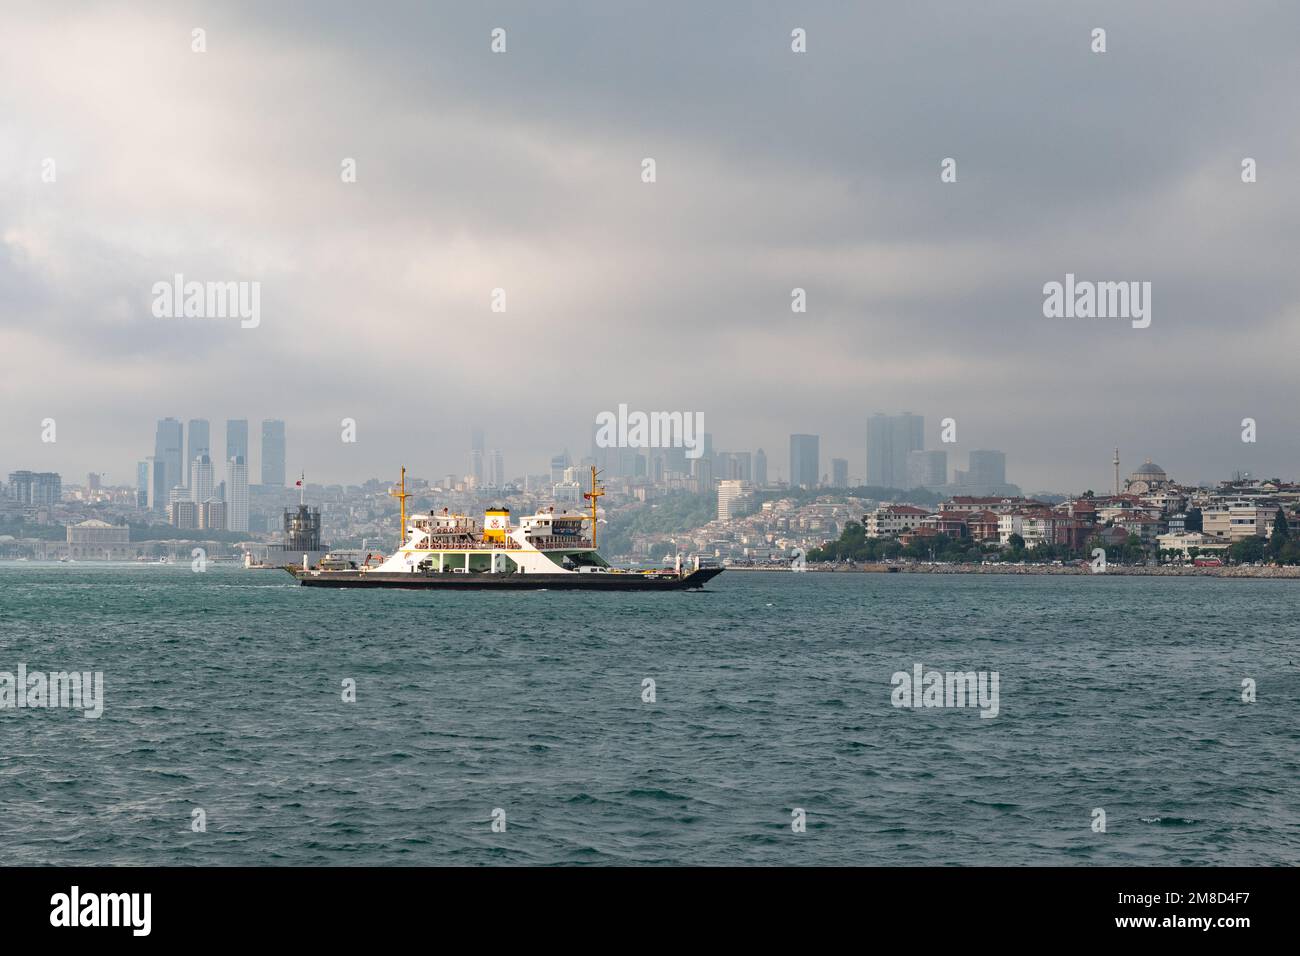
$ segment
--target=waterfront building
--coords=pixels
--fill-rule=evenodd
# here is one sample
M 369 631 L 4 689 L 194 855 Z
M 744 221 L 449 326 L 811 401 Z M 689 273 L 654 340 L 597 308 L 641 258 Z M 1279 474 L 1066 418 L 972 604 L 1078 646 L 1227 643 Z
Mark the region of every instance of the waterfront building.
M 1160 550 L 1181 550 L 1184 560 L 1192 560 L 1191 549 L 1195 548 L 1202 552 L 1226 552 L 1232 543 L 1230 540 L 1201 532 L 1189 532 L 1181 531 L 1162 534 L 1157 537 L 1157 545 Z
M 1118 516 L 1114 520 L 1114 527 L 1122 528 L 1130 534 L 1138 537 L 1144 545 L 1152 543 L 1158 536 L 1162 529 L 1160 520 L 1156 517 L 1141 511 L 1134 510 L 1130 513 Z
M 1276 512 L 1277 506 L 1276 502 L 1245 498 L 1216 499 L 1206 504 L 1202 511 L 1202 530 L 1206 534 L 1235 541 L 1254 536 L 1264 536 L 1268 525 Z
M 938 508 L 942 511 L 965 511 L 969 512 L 988 511 L 1003 513 L 1028 509 L 1049 507 L 1045 502 L 1017 497 L 955 495 L 939 504 Z
M 66 535 L 69 557 L 78 560 L 126 560 L 131 558 L 134 552 L 130 545 L 130 530 L 128 525 L 115 525 L 96 519 L 90 519 L 79 523 L 66 526 Z
M 981 542 L 999 541 L 999 521 L 1000 515 L 996 512 L 988 510 L 964 511 L 968 534 L 973 540 Z
M 889 505 L 880 507 L 864 516 L 865 533 L 867 537 L 874 538 L 896 537 L 907 531 L 921 527 L 925 518 L 930 514 L 928 510 L 908 505 Z

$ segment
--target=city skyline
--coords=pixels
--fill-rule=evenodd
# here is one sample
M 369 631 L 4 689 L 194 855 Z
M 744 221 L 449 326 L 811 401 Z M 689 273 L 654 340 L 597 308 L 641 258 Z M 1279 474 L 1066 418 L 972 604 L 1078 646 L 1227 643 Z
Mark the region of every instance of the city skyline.
M 352 484 L 370 479 L 405 464 L 410 471 L 434 476 L 471 474 L 470 426 L 466 425 L 460 447 L 447 438 L 448 452 L 432 452 L 413 443 L 393 453 L 391 462 L 356 453 L 367 447 L 363 437 L 350 445 L 340 442 L 341 425 L 312 422 L 307 426 L 320 442 L 319 446 L 298 441 L 299 430 L 292 418 L 264 419 L 253 416 L 243 419 L 193 419 L 208 424 L 212 442 L 218 438 L 216 422 L 221 422 L 221 447 L 228 447 L 227 426 L 233 422 L 253 423 L 259 428 L 259 441 L 251 445 L 246 434 L 242 436 L 242 455 L 255 474 L 261 476 L 260 424 L 269 421 L 284 421 L 285 432 L 294 434 L 293 450 L 282 466 L 286 484 L 304 470 L 312 481 L 330 484 Z M 130 485 L 147 455 L 131 456 L 127 441 L 112 440 L 102 459 L 87 459 L 60 436 L 57 443 L 41 443 L 38 429 L 32 429 L 36 440 L 25 443 L 28 453 L 10 452 L 0 457 L 0 472 L 21 470 L 52 471 L 71 477 L 92 472 L 109 476 L 113 485 Z M 1232 443 L 1223 444 L 1220 459 L 1195 472 L 1185 464 L 1177 469 L 1193 484 L 1212 483 L 1234 473 L 1286 478 L 1300 473 L 1300 439 L 1286 445 L 1287 455 L 1260 453 L 1258 444 L 1241 441 L 1243 426 L 1238 422 Z M 495 439 L 484 451 L 484 478 L 496 453 L 511 465 L 505 479 L 546 472 L 551 456 L 566 448 L 579 460 L 590 442 L 575 428 L 566 440 L 538 446 L 536 435 L 528 435 L 528 447 L 544 449 L 536 455 Z M 1043 473 L 1049 450 L 1027 457 L 1015 456 L 1013 482 L 1021 487 L 1066 494 L 1082 479 L 1101 489 L 1111 485 L 1113 442 L 1102 441 L 1078 478 L 1065 477 L 1064 484 L 1037 485 L 1022 476 Z M 178 485 L 188 487 L 190 462 L 183 460 L 190 441 L 188 426 L 191 419 L 173 417 L 153 418 L 154 454 L 168 462 L 168 488 Z M 860 439 L 855 447 L 849 436 L 829 445 L 826 431 L 817 431 L 821 446 L 819 475 L 829 473 L 832 458 L 847 459 L 852 483 L 870 485 L 869 450 Z M 947 452 L 946 470 L 952 475 L 972 452 L 993 448 L 1012 454 L 992 442 L 941 443 L 938 416 L 914 415 L 926 422 L 924 450 Z M 752 453 L 760 449 L 785 448 L 793 432 L 761 436 L 755 444 L 714 440 L 719 449 Z M 1119 446 L 1124 461 L 1152 459 L 1180 461 L 1161 450 L 1167 442 L 1154 439 L 1146 444 L 1139 438 L 1130 452 Z M 172 424 L 181 444 L 162 447 L 165 438 L 156 432 L 164 420 Z M 336 444 L 350 451 L 348 465 L 331 465 Z M 789 461 L 778 455 L 776 471 L 789 482 Z M 878 411 L 864 412 L 858 432 L 862 434 Z M 230 455 L 212 461 L 222 475 Z M 905 469 L 899 488 L 909 487 Z M 495 435 L 502 434 L 489 425 L 484 430 Z M 358 422 L 358 433 L 364 434 L 364 422 Z M 129 433 L 140 434 L 144 429 L 130 428 Z
M 1068 487 L 1031 489 L 1008 478 L 1005 451 L 977 447 L 963 453 L 954 443 L 925 441 L 926 449 L 907 451 L 907 476 L 897 485 L 878 485 L 870 481 L 871 437 L 868 428 L 867 445 L 859 455 L 866 467 L 820 449 L 820 434 L 793 433 L 786 437 L 792 445 L 798 439 L 811 439 L 818 462 L 816 487 L 896 487 L 903 492 L 917 487 L 957 489 L 966 486 L 976 489 L 1006 484 L 1008 494 L 1030 492 L 1071 496 L 1090 489 L 1103 494 L 1110 486 L 1108 477 L 1117 464 L 1110 456 L 1120 451 L 1112 448 L 1103 462 L 1095 463 L 1094 480 Z M 470 470 L 450 470 L 436 466 L 424 471 L 407 463 L 409 474 L 436 483 L 451 475 L 458 482 L 475 475 L 482 487 L 489 488 L 555 472 L 560 452 L 513 474 L 504 470 L 505 453 L 498 447 L 485 451 L 472 446 L 483 443 L 488 430 L 479 425 L 466 428 L 470 450 L 460 456 L 469 460 Z M 150 494 L 150 508 L 164 512 L 175 488 L 184 491 L 184 500 L 196 500 L 191 486 L 194 462 L 182 463 L 183 480 L 164 483 L 162 468 L 170 475 L 172 465 L 161 454 L 137 460 L 133 479 L 108 481 L 112 487 L 138 487 Z M 710 459 L 725 455 L 732 459 L 731 473 L 716 473 L 710 464 L 705 473 L 714 483 L 737 478 L 761 486 L 790 485 L 790 474 L 769 474 L 764 449 L 738 450 L 715 447 L 712 432 L 704 436 Z M 217 436 L 208 419 L 180 420 L 170 416 L 155 420 L 155 450 L 174 454 L 176 446 L 204 448 Z M 600 451 L 622 453 L 624 460 L 604 453 L 595 458 L 605 474 L 622 474 L 627 457 L 641 455 L 647 479 L 658 480 L 652 471 L 654 457 L 662 451 L 681 456 L 682 449 L 618 448 Z M 227 493 L 233 458 L 240 458 L 247 477 L 260 471 L 246 454 L 220 460 L 209 459 L 214 494 Z M 97 482 L 112 474 L 106 469 L 80 467 L 70 471 L 50 471 L 0 466 L 0 473 L 58 474 L 68 486 L 79 486 L 81 477 L 92 474 Z M 1257 472 L 1231 467 L 1210 478 L 1184 478 L 1186 484 L 1210 486 L 1234 476 L 1289 479 L 1300 474 L 1300 465 L 1295 472 Z M 273 426 L 258 448 L 259 459 L 268 443 L 277 449 L 281 469 L 289 468 L 284 460 L 288 429 L 282 419 L 262 419 L 260 426 Z M 248 419 L 226 419 L 226 449 L 247 450 Z M 311 473 L 307 484 L 358 485 L 371 480 L 388 480 L 378 471 L 338 479 Z M 906 412 L 899 417 L 875 412 L 865 421 L 900 420 L 910 434 L 926 417 Z M 284 470 L 284 479 L 272 487 L 292 487 L 292 478 L 307 469 Z M 197 425 L 201 431 L 197 442 L 191 440 L 189 425 Z M 849 482 L 844 486 L 837 483 L 842 463 Z M 475 455 L 481 455 L 481 477 L 474 472 Z M 689 460 L 683 459 L 687 475 L 696 473 Z M 570 465 L 585 460 L 569 451 Z M 915 479 L 918 473 L 930 474 L 930 482 Z M 1151 455 L 1136 455 L 1134 459 L 1151 462 Z M 934 481 L 936 474 L 946 474 L 947 482 Z M 967 468 L 958 468 L 964 457 Z M 155 475 L 154 461 L 161 463 Z M 1120 464 L 1134 460 L 1123 457 Z

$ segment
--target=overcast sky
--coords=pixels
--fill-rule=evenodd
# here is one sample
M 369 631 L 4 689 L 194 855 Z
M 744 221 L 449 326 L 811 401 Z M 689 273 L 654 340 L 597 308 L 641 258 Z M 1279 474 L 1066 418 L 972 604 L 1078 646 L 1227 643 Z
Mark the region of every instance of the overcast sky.
M 1031 491 L 1109 487 L 1114 445 L 1128 470 L 1150 456 L 1178 480 L 1216 480 L 1237 470 L 1300 477 L 1300 218 L 1299 6 L 1293 3 L 668 3 L 254 3 L 58 4 L 5 1 L 0 18 L 0 469 L 59 470 L 71 482 L 93 469 L 129 484 L 162 416 L 212 419 L 214 447 L 224 451 L 224 419 L 286 419 L 289 471 L 327 482 L 391 475 L 401 463 L 427 478 L 467 471 L 471 424 L 504 451 L 508 475 L 540 472 L 558 449 L 586 454 L 595 413 L 618 408 L 701 411 L 718 450 L 767 450 L 773 474 L 788 475 L 788 434 L 820 433 L 823 472 L 834 455 L 865 476 L 865 419 L 875 411 L 924 413 L 928 447 L 938 447 L 940 418 L 958 421 L 950 468 L 976 447 L 1006 450 L 1009 478 Z M 1043 317 L 1044 282 L 1079 279 L 1152 282 L 1152 323 Z M 152 285 L 179 273 L 195 281 L 260 281 L 261 321 L 155 318 Z M 807 313 L 791 313 L 791 288 L 807 289 Z M 1241 442 L 1242 418 L 1258 420 L 1258 443 Z M 340 441 L 341 418 L 357 420 L 357 443 Z M 1242 158 L 1257 160 L 1258 183 L 1242 183 Z M 957 160 L 957 182 L 939 181 L 943 158 Z M 791 52 L 792 29 L 806 29 L 807 53 Z M 57 442 L 41 442 L 42 419 L 56 419 Z M 1107 53 L 1091 52 L 1093 28 L 1105 28 Z M 492 289 L 506 289 L 506 312 L 490 311 Z M 506 53 L 490 52 L 495 27 L 506 29 Z M 655 159 L 657 182 L 642 183 L 643 158 Z M 191 52 L 193 29 L 206 30 L 206 53 Z M 356 183 L 341 181 L 343 159 L 356 159 Z

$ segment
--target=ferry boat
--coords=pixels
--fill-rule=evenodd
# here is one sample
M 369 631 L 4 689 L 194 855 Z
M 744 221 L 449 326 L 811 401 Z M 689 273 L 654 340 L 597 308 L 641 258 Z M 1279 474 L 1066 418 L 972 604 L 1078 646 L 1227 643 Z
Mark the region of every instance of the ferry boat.
M 284 567 L 301 585 L 313 587 L 379 587 L 421 589 L 522 589 L 650 591 L 699 589 L 723 570 L 719 567 L 701 567 L 697 558 L 692 569 L 684 570 L 679 557 L 674 568 L 630 571 L 612 568 L 596 550 L 597 501 L 606 492 L 598 486 L 595 466 L 591 470 L 591 488 L 583 497 L 590 502 L 590 514 L 564 511 L 557 513 L 553 507 L 522 517 L 515 526 L 508 508 L 487 508 L 482 521 L 446 510 L 408 516 L 406 510 L 405 471 L 402 467 L 400 486 L 389 493 L 399 500 L 402 536 L 399 548 L 391 555 L 328 555 L 315 567 Z

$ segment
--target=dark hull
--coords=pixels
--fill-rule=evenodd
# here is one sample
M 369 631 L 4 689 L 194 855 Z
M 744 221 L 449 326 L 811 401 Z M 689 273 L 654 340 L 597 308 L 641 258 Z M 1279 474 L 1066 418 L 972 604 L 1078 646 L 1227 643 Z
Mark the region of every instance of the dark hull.
M 285 567 L 302 585 L 309 587 L 350 588 L 380 588 L 468 590 L 579 590 L 602 591 L 673 591 L 698 589 L 721 572 L 722 568 L 703 568 L 682 577 L 669 576 L 651 577 L 639 574 L 590 573 L 586 574 L 458 574 L 448 573 L 436 574 L 386 573 L 350 571 L 322 571 L 316 574 L 289 567 Z

